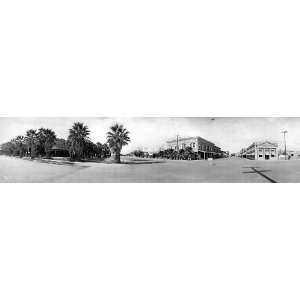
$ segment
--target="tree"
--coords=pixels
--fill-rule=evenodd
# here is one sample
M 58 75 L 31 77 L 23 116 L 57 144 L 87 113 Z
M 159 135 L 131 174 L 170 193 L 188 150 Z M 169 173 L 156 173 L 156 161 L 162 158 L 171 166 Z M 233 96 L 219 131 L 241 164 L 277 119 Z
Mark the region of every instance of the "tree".
M 122 125 L 117 123 L 110 127 L 110 131 L 108 132 L 107 133 L 107 142 L 111 151 L 112 155 L 112 160 L 116 163 L 121 163 L 120 159 L 120 155 L 122 147 L 126 145 L 130 142 L 129 133 L 129 131 Z
M 177 155 L 177 153 L 174 149 L 170 148 L 171 149 L 166 149 L 163 153 L 163 157 L 169 159 L 174 159 Z
M 55 145 L 52 147 L 51 154 L 55 156 L 68 157 L 70 157 L 69 149 L 67 140 L 66 140 L 62 138 L 57 138 L 55 142 Z
M 37 134 L 39 155 L 40 154 L 42 155 L 46 155 L 47 158 L 50 158 L 50 155 L 52 147 L 55 145 L 56 140 L 56 136 L 55 132 L 50 129 L 40 128 Z
M 99 142 L 97 142 L 96 145 L 96 156 L 99 158 L 101 158 L 103 154 L 103 145 Z
M 107 158 L 111 156 L 111 152 L 109 147 L 107 143 L 103 143 L 105 144 L 102 144 L 102 152 L 101 157 L 103 158 Z
M 7 155 L 9 155 L 10 156 L 14 154 L 15 150 L 15 145 L 13 141 L 12 140 L 10 141 L 5 143 L 1 145 L 1 153 Z
M 20 156 L 21 157 L 23 157 L 26 153 L 26 144 L 25 137 L 23 136 L 17 136 L 14 140 L 14 141 L 16 148 L 16 154 Z
M 178 153 L 177 151 L 177 159 L 181 159 L 180 160 L 184 159 L 184 155 L 185 151 L 184 149 L 180 149 Z
M 183 156 L 185 160 L 186 159 L 190 160 L 195 159 L 195 154 L 192 148 L 193 147 L 186 147 L 184 150 Z
M 26 136 L 25 138 L 27 150 L 29 153 L 32 160 L 35 156 L 36 156 L 38 140 L 37 138 L 37 134 L 36 130 L 31 129 L 26 132 Z
M 18 156 L 19 154 L 19 152 L 17 144 L 16 139 L 12 139 L 9 143 L 10 144 L 9 148 L 10 152 L 10 155 L 14 156 Z
M 95 158 L 97 155 L 97 145 L 92 142 L 93 141 L 88 140 L 88 142 L 87 140 L 84 146 L 83 156 L 86 158 Z
M 82 159 L 84 155 L 85 146 L 86 146 L 89 140 L 89 137 L 90 131 L 87 126 L 86 127 L 83 123 L 77 122 L 78 123 L 74 123 L 71 129 L 69 129 L 69 133 L 68 142 L 70 155 L 71 159 Z

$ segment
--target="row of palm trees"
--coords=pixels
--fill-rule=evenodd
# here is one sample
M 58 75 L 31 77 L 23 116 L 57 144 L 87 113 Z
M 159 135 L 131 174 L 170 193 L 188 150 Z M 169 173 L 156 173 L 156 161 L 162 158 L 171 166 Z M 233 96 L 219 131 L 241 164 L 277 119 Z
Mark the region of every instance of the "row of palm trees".
M 40 128 L 39 130 L 35 130 L 31 129 L 27 131 L 25 136 L 20 135 L 8 142 L 1 145 L 1 149 L 4 154 L 23 157 L 24 156 L 29 156 L 33 158 L 37 156 L 41 156 L 50 157 L 51 150 L 54 145 L 56 140 L 56 136 L 55 132 L 50 129 Z
M 113 162 L 120 163 L 120 159 L 122 147 L 126 145 L 130 142 L 129 132 L 122 124 L 114 124 L 107 133 L 107 139 L 106 143 L 102 144 L 99 142 L 95 144 L 90 139 L 90 132 L 89 127 L 77 121 L 69 130 L 69 135 L 67 140 L 62 139 L 58 139 L 54 131 L 47 128 L 41 128 L 38 130 L 31 129 L 27 131 L 25 136 L 18 136 L 10 141 L 1 145 L 1 152 L 6 155 L 17 156 L 22 157 L 27 156 L 33 159 L 36 157 L 40 157 L 51 158 L 53 151 L 53 147 L 57 144 L 59 149 L 64 150 L 68 153 L 71 160 L 80 160 L 94 158 L 103 158 L 111 157 Z

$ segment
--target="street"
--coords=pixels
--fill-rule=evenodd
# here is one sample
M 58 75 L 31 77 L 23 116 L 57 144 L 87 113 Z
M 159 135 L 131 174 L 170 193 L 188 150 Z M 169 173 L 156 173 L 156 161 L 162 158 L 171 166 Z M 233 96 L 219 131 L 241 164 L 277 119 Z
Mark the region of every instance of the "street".
M 300 160 L 280 161 L 256 161 L 236 158 L 228 159 L 222 159 L 211 161 L 185 161 L 145 159 L 122 158 L 122 164 L 113 164 L 102 162 L 81 162 L 61 164 L 26 160 L 4 156 L 0 156 L 0 182 L 92 182 L 96 183 L 107 182 L 125 182 L 129 183 L 142 182 L 160 182 L 221 183 L 261 183 L 300 182 Z

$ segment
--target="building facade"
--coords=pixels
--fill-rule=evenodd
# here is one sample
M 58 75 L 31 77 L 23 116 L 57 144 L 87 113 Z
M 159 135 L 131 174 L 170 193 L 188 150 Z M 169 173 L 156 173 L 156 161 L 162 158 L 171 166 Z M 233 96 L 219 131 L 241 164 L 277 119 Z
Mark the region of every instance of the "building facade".
M 251 144 L 248 148 L 245 148 L 241 149 L 239 156 L 243 158 L 251 159 L 256 160 L 277 160 L 278 158 L 278 144 L 274 142 L 265 141 L 263 142 L 255 142 Z
M 219 158 L 223 156 L 222 150 L 213 143 L 204 139 L 200 137 L 191 137 L 187 138 L 180 138 L 166 142 L 166 149 L 172 149 L 176 151 L 180 151 L 182 149 L 184 150 L 185 148 L 190 147 L 197 156 L 198 159 Z

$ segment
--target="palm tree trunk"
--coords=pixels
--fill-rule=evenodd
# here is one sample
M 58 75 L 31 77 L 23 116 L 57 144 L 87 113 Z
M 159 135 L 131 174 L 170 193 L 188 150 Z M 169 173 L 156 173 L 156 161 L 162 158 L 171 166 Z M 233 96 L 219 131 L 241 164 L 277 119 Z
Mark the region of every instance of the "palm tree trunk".
M 116 152 L 112 152 L 111 159 L 112 162 L 117 163 L 121 163 L 120 156 L 120 151 L 114 151 Z

